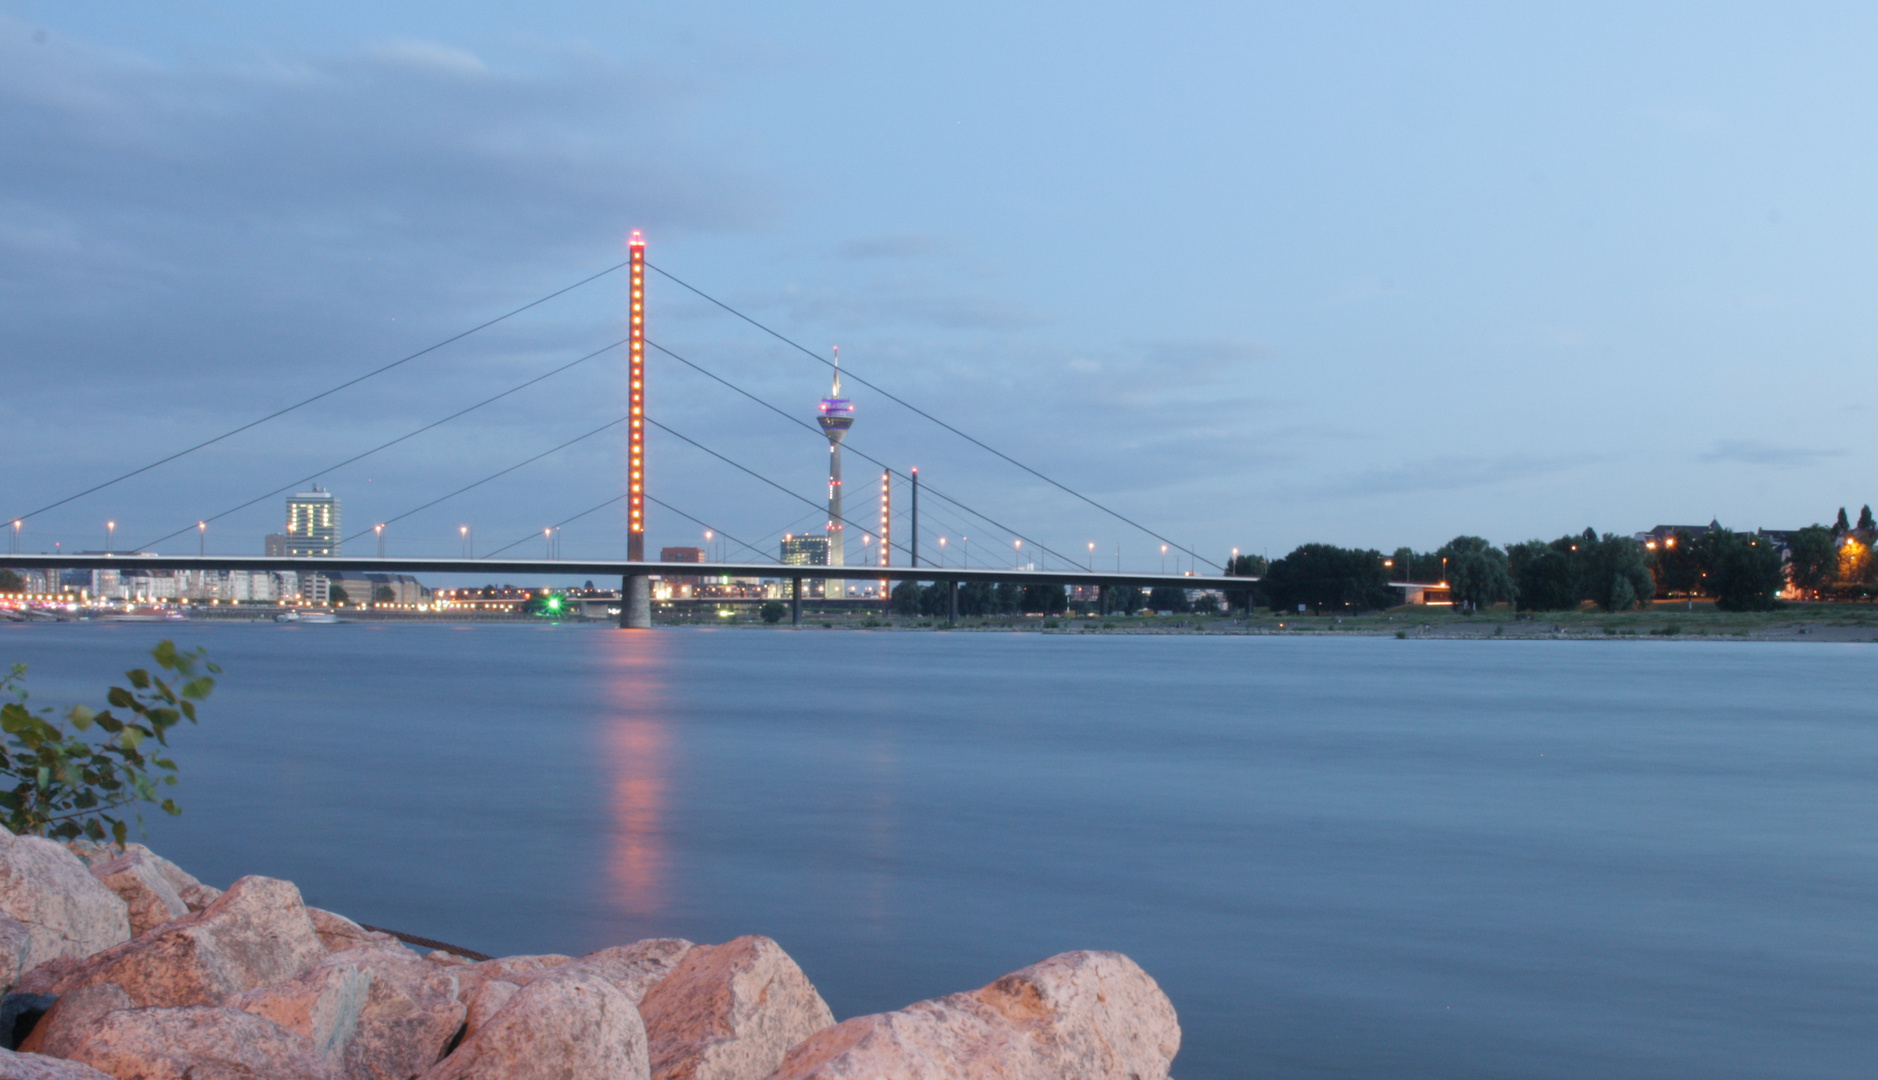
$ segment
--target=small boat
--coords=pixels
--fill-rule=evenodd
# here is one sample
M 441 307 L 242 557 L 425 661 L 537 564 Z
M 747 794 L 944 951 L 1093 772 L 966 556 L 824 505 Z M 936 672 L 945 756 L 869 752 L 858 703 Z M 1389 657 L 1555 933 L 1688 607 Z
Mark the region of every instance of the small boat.
M 303 613 L 296 611 L 290 610 L 275 616 L 276 623 L 335 624 L 340 621 L 336 615 L 330 612 L 312 611 Z

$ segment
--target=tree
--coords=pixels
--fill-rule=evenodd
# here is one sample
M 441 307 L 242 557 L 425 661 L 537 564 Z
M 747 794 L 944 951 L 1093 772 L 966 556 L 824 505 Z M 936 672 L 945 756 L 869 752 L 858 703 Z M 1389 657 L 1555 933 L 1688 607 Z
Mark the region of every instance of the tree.
M 1856 526 L 1857 530 L 1868 535 L 1878 530 L 1878 524 L 1874 523 L 1873 513 L 1869 505 L 1864 505 L 1862 509 Z
M 1849 597 L 1860 595 L 1869 583 L 1873 568 L 1870 545 L 1854 535 L 1845 535 L 1837 548 L 1837 569 L 1835 577 L 1835 591 Z
M 1788 577 L 1793 588 L 1816 594 L 1831 589 L 1837 580 L 1839 565 L 1839 550 L 1830 530 L 1823 526 L 1815 524 L 1796 531 L 1789 543 Z
M 1595 533 L 1588 528 L 1578 545 L 1586 597 L 1608 612 L 1619 612 L 1646 605 L 1655 592 L 1655 584 L 1646 561 L 1644 547 L 1631 537 L 1610 534 L 1594 539 Z
M 1578 606 L 1580 593 L 1570 537 L 1554 542 L 1534 540 L 1508 547 L 1509 571 L 1515 582 L 1518 609 L 1525 611 L 1569 610 Z
M 25 592 L 26 586 L 25 580 L 21 576 L 11 569 L 0 569 L 0 594 L 12 594 Z
M 335 583 L 329 583 L 328 590 L 328 602 L 333 605 L 340 605 L 348 602 L 350 596 L 343 587 Z
M 168 747 L 167 733 L 184 719 L 197 723 L 197 703 L 209 697 L 221 668 L 204 660 L 204 650 L 180 651 L 167 639 L 151 650 L 159 673 L 139 668 L 124 673 L 130 687 L 111 687 L 106 696 L 110 707 L 101 712 L 76 704 L 59 717 L 50 709 L 30 710 L 23 682 L 26 666 L 16 664 L 0 682 L 0 693 L 15 699 L 0 706 L 0 727 L 7 739 L 0 747 L 0 784 L 12 784 L 0 793 L 5 826 L 13 832 L 70 840 L 82 837 L 125 844 L 129 827 L 117 813 L 140 802 L 152 803 L 170 815 L 181 814 L 173 799 L 159 798 L 158 785 L 174 786 L 177 766 L 157 749 Z M 142 814 L 132 813 L 141 828 Z
M 980 581 L 962 583 L 959 592 L 959 608 L 961 615 L 979 617 L 987 616 L 995 613 L 996 600 L 993 586 L 989 583 Z
M 892 589 L 890 596 L 891 609 L 894 614 L 907 617 L 917 616 L 920 612 L 920 587 L 916 581 L 904 580 L 897 583 Z
M 1512 600 L 1517 592 L 1511 575 L 1506 553 L 1491 545 L 1483 538 L 1471 536 L 1458 536 L 1442 547 L 1436 554 L 1447 559 L 1447 579 L 1453 599 L 1474 608 L 1504 600 Z
M 760 619 L 766 624 L 773 625 L 779 623 L 788 612 L 787 606 L 780 601 L 771 600 L 764 603 L 759 610 Z
M 1266 604 L 1268 600 L 1265 594 L 1264 584 L 1262 580 L 1247 587 L 1224 590 L 1229 607 L 1248 609 Z M 1243 554 L 1230 559 L 1227 565 L 1227 575 L 1234 576 L 1264 578 L 1269 570 L 1268 560 L 1258 555 Z
M 1154 586 L 1150 592 L 1146 604 L 1149 609 L 1157 612 L 1186 613 L 1191 607 L 1185 589 L 1173 586 Z
M 1674 596 L 1694 596 L 1701 593 L 1703 581 L 1695 543 L 1685 530 L 1674 530 L 1652 553 L 1652 571 L 1657 590 L 1656 595 L 1666 598 Z
M 1067 595 L 1062 585 L 1024 585 L 1020 602 L 1022 611 L 1050 615 L 1061 614 L 1067 610 Z
M 1377 610 L 1394 605 L 1395 592 L 1390 588 L 1379 551 L 1345 549 L 1323 544 L 1305 544 L 1270 565 L 1265 585 L 1273 611 L 1290 611 L 1301 605 L 1314 610 L 1350 611 Z
M 1386 569 L 1389 579 L 1393 581 L 1432 583 L 1442 580 L 1441 553 L 1418 553 L 1405 546 L 1396 549 L 1389 558 L 1392 565 Z
M 995 587 L 993 605 L 995 614 L 1013 614 L 1019 611 L 1023 590 L 1021 586 L 1010 582 L 1001 582 Z
M 1110 591 L 1109 604 L 1111 612 L 1127 615 L 1141 610 L 1145 602 L 1143 593 L 1137 586 L 1113 586 Z
M 1833 531 L 1835 536 L 1842 536 L 1849 532 L 1851 528 L 1845 508 L 1841 507 L 1838 511 Z
M 1746 611 L 1769 610 L 1778 606 L 1777 596 L 1785 580 L 1780 553 L 1770 541 L 1754 535 L 1715 527 L 1700 542 L 1700 552 L 1707 576 L 1709 590 L 1716 598 L 1716 607 L 1726 611 Z
M 372 595 L 373 601 L 379 603 L 396 601 L 397 597 L 395 590 L 388 585 L 380 585 L 375 587 Z

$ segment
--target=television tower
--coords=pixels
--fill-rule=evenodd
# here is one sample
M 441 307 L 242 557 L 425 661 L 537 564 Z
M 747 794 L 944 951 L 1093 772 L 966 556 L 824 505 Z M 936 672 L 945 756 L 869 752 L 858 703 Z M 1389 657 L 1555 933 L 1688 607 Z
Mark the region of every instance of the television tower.
M 837 346 L 834 351 L 834 368 L 831 395 L 821 400 L 818 421 L 830 443 L 828 547 L 829 566 L 845 566 L 845 536 L 842 498 L 841 442 L 854 421 L 852 403 L 840 397 L 839 354 Z

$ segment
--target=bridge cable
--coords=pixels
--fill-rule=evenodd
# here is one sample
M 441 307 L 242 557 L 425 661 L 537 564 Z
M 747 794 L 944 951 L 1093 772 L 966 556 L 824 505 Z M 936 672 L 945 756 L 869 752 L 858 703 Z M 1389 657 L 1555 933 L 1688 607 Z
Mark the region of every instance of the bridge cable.
M 850 369 L 843 373 L 851 380 L 872 389 L 898 404 L 1003 460 L 1119 520 L 1212 566 L 1218 565 L 1200 556 L 1191 549 L 1168 538 L 1025 464 L 858 375 Z M 667 279 L 801 352 L 825 366 L 833 366 L 830 361 L 744 313 L 648 262 L 648 267 Z
M 680 362 L 793 423 L 820 436 L 820 429 L 712 372 L 693 361 L 647 339 L 647 344 L 659 352 Z M 927 484 L 922 484 L 924 490 L 1005 532 L 1057 557 L 1071 567 L 1077 566 L 1074 560 L 1017 530 L 1003 524 Z M 844 441 L 843 447 L 862 459 L 886 470 L 903 481 L 911 481 L 908 475 L 869 455 Z
M 210 446 L 358 384 L 497 324 L 627 266 L 628 262 L 621 262 L 489 320 L 394 361 L 199 443 L 159 459 L 25 514 L 4 519 L 10 521 L 21 521 L 99 491 Z
M 760 549 L 737 538 L 654 497 L 646 496 L 649 501 L 679 516 L 683 517 L 752 552 L 762 556 Z M 553 524 L 549 528 L 558 529 L 570 523 L 628 498 L 629 492 L 612 498 Z M 479 558 L 492 558 L 504 551 L 534 539 L 536 534 L 531 534 L 494 550 Z
M 200 520 L 204 524 L 223 518 L 269 498 L 283 493 L 442 425 L 624 345 L 627 339 L 622 339 L 561 366 L 539 375 L 458 411 L 286 485 L 265 493 L 215 515 Z M 186 526 L 141 546 L 146 549 L 188 532 L 193 526 Z

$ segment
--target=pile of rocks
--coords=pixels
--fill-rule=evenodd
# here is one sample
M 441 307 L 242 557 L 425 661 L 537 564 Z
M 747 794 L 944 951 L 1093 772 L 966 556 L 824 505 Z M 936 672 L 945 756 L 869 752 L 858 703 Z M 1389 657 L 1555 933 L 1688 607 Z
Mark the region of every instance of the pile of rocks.
M 759 936 L 704 946 L 673 938 L 641 941 L 582 956 L 521 956 L 479 961 L 441 951 L 420 954 L 393 937 L 305 904 L 290 881 L 246 876 L 221 892 L 138 844 L 122 849 L 62 844 L 0 832 L 0 1056 L 0 1080 L 550 1080 L 947 1080 L 951 1078 L 1163 1080 L 1179 1046 L 1179 1029 L 1171 1004 L 1146 972 L 1118 953 L 1078 952 L 1055 956 L 972 991 L 838 1024 L 809 980 L 777 943 Z

